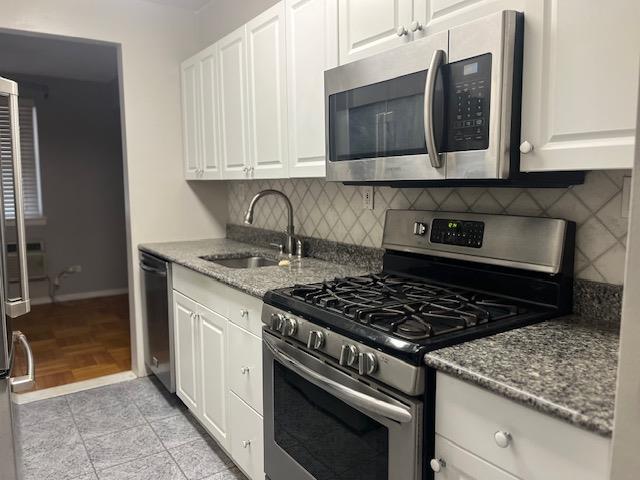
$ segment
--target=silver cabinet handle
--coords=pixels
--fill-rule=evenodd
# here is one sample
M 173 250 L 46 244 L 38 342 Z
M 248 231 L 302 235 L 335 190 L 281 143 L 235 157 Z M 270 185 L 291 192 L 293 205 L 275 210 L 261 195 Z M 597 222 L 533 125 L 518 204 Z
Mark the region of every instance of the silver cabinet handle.
M 241 317 L 248 317 L 249 315 L 249 311 L 246 309 L 241 309 L 240 312 Z
M 425 85 L 425 104 L 424 117 L 425 137 L 428 156 L 432 167 L 436 168 L 440 168 L 442 164 L 441 154 L 438 153 L 435 136 L 434 123 L 434 101 L 437 75 L 439 68 L 444 64 L 446 53 L 442 50 L 436 50 L 433 54 L 427 74 Z
M 523 154 L 527 154 L 533 151 L 533 146 L 530 142 L 525 140 L 525 141 L 522 142 L 519 148 L 520 152 Z
M 21 393 L 32 389 L 35 385 L 35 365 L 32 350 L 26 337 L 21 331 L 15 331 L 13 334 L 13 342 L 20 342 L 27 357 L 27 375 L 10 378 L 10 383 L 11 391 L 15 393 Z
M 247 448 L 251 445 L 251 441 L 249 440 L 245 440 L 241 442 L 241 446 L 246 449 Z
M 442 469 L 446 467 L 446 463 L 444 459 L 435 459 L 435 458 L 430 460 L 430 466 L 432 470 L 432 471 L 437 473 L 441 471 Z
M 494 439 L 498 447 L 502 448 L 506 448 L 511 444 L 512 438 L 511 434 L 509 432 L 501 431 L 496 431 L 494 435 Z
M 24 205 L 22 185 L 22 168 L 20 148 L 19 117 L 19 112 L 18 99 L 17 95 L 10 95 L 10 108 L 12 147 L 14 194 L 15 208 L 15 216 L 17 235 L 17 247 L 19 260 L 20 274 L 20 288 L 21 296 L 18 298 L 9 298 L 7 290 L 6 313 L 10 318 L 15 318 L 30 312 L 30 306 L 27 263 L 26 242 L 24 212 Z
M 398 37 L 402 37 L 408 35 L 409 32 L 408 31 L 404 25 L 402 25 L 398 27 L 396 32 L 398 36 Z
M 414 20 L 411 25 L 411 31 L 414 32 L 421 31 L 423 30 L 423 26 L 420 21 Z
M 263 342 L 275 357 L 287 367 L 304 378 L 319 386 L 336 397 L 352 405 L 357 406 L 365 410 L 382 416 L 400 423 L 410 423 L 413 419 L 412 413 L 400 407 L 372 397 L 343 385 L 322 375 L 307 367 L 280 350 L 276 346 L 271 344 L 266 337 Z
M 249 373 L 251 368 L 244 366 L 240 368 L 241 374 L 245 375 Z

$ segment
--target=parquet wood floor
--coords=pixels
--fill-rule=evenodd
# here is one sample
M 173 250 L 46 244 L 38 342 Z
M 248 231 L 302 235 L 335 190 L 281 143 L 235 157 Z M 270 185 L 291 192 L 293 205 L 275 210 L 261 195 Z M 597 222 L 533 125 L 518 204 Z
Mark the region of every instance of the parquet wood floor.
M 43 389 L 130 370 L 131 364 L 128 294 L 51 304 L 33 306 L 30 313 L 13 321 L 13 330 L 21 330 L 28 338 L 33 350 L 36 367 L 36 390 Z M 15 370 L 18 375 L 25 370 L 24 354 L 17 352 Z

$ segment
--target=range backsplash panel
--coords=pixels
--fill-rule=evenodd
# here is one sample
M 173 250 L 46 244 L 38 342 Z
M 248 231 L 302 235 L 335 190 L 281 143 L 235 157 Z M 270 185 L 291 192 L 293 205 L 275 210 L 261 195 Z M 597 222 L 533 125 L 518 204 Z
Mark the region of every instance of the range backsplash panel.
M 585 184 L 569 188 L 548 189 L 496 188 L 459 188 L 395 189 L 387 187 L 375 187 L 374 210 L 364 209 L 360 187 L 348 186 L 319 179 L 301 179 L 230 181 L 228 191 L 229 223 L 242 225 L 244 213 L 252 196 L 262 189 L 272 188 L 282 190 L 291 198 L 294 209 L 296 232 L 306 236 L 371 247 L 381 247 L 384 218 L 386 209 L 418 209 L 558 217 L 575 221 L 577 225 L 576 276 L 583 279 L 621 285 L 623 278 L 628 219 L 622 216 L 623 192 L 623 178 L 630 175 L 630 171 L 594 171 L 587 175 Z M 286 209 L 281 199 L 268 195 L 256 205 L 254 227 L 274 230 L 284 229 L 286 222 Z

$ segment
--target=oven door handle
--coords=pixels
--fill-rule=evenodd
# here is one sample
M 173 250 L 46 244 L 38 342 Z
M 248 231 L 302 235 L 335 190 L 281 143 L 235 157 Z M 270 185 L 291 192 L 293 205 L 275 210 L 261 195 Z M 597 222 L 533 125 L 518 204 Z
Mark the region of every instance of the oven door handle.
M 352 389 L 325 377 L 299 362 L 283 352 L 270 342 L 266 337 L 264 342 L 276 359 L 301 376 L 311 382 L 317 385 L 326 391 L 349 404 L 359 407 L 371 413 L 379 415 L 391 420 L 401 423 L 410 423 L 413 419 L 412 414 L 406 410 L 400 407 L 372 397 Z
M 425 100 L 424 119 L 425 137 L 428 156 L 432 167 L 435 168 L 442 168 L 442 163 L 441 155 L 437 149 L 435 135 L 434 121 L 435 95 L 437 74 L 440 67 L 444 64 L 446 54 L 444 50 L 438 49 L 433 52 L 433 54 L 427 74 L 425 85 Z

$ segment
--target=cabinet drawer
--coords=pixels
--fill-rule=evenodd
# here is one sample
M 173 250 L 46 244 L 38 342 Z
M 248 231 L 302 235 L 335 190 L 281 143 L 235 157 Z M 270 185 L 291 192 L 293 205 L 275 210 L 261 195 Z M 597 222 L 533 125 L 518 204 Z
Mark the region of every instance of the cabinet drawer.
M 229 299 L 233 289 L 203 274 L 199 273 L 177 264 L 173 264 L 172 269 L 172 278 L 173 288 L 188 297 L 203 305 L 212 311 L 226 317 L 228 316 L 229 304 Z
M 517 478 L 503 471 L 483 460 L 460 448 L 441 436 L 436 435 L 435 440 L 435 446 L 436 458 L 444 462 L 440 472 L 435 473 L 434 480 L 517 480 Z
M 262 324 L 261 320 L 262 300 L 237 290 L 232 289 L 228 294 L 227 301 L 229 306 L 228 317 L 230 321 L 261 338 L 262 336 Z
M 237 396 L 231 391 L 229 395 L 231 444 L 230 448 L 230 452 L 234 461 L 249 477 L 252 480 L 264 479 L 263 432 L 263 418 L 247 405 Z
M 436 411 L 436 432 L 466 450 L 519 477 L 534 480 L 579 478 L 583 480 L 603 480 L 608 478 L 610 440 L 531 409 L 445 374 L 437 373 Z M 499 448 L 493 435 L 498 431 L 508 432 L 512 439 L 506 448 Z
M 262 396 L 262 346 L 261 339 L 231 323 L 228 329 L 229 333 L 228 342 L 228 355 L 229 381 L 230 389 L 249 405 L 259 413 L 263 413 L 262 407 L 263 403 Z

